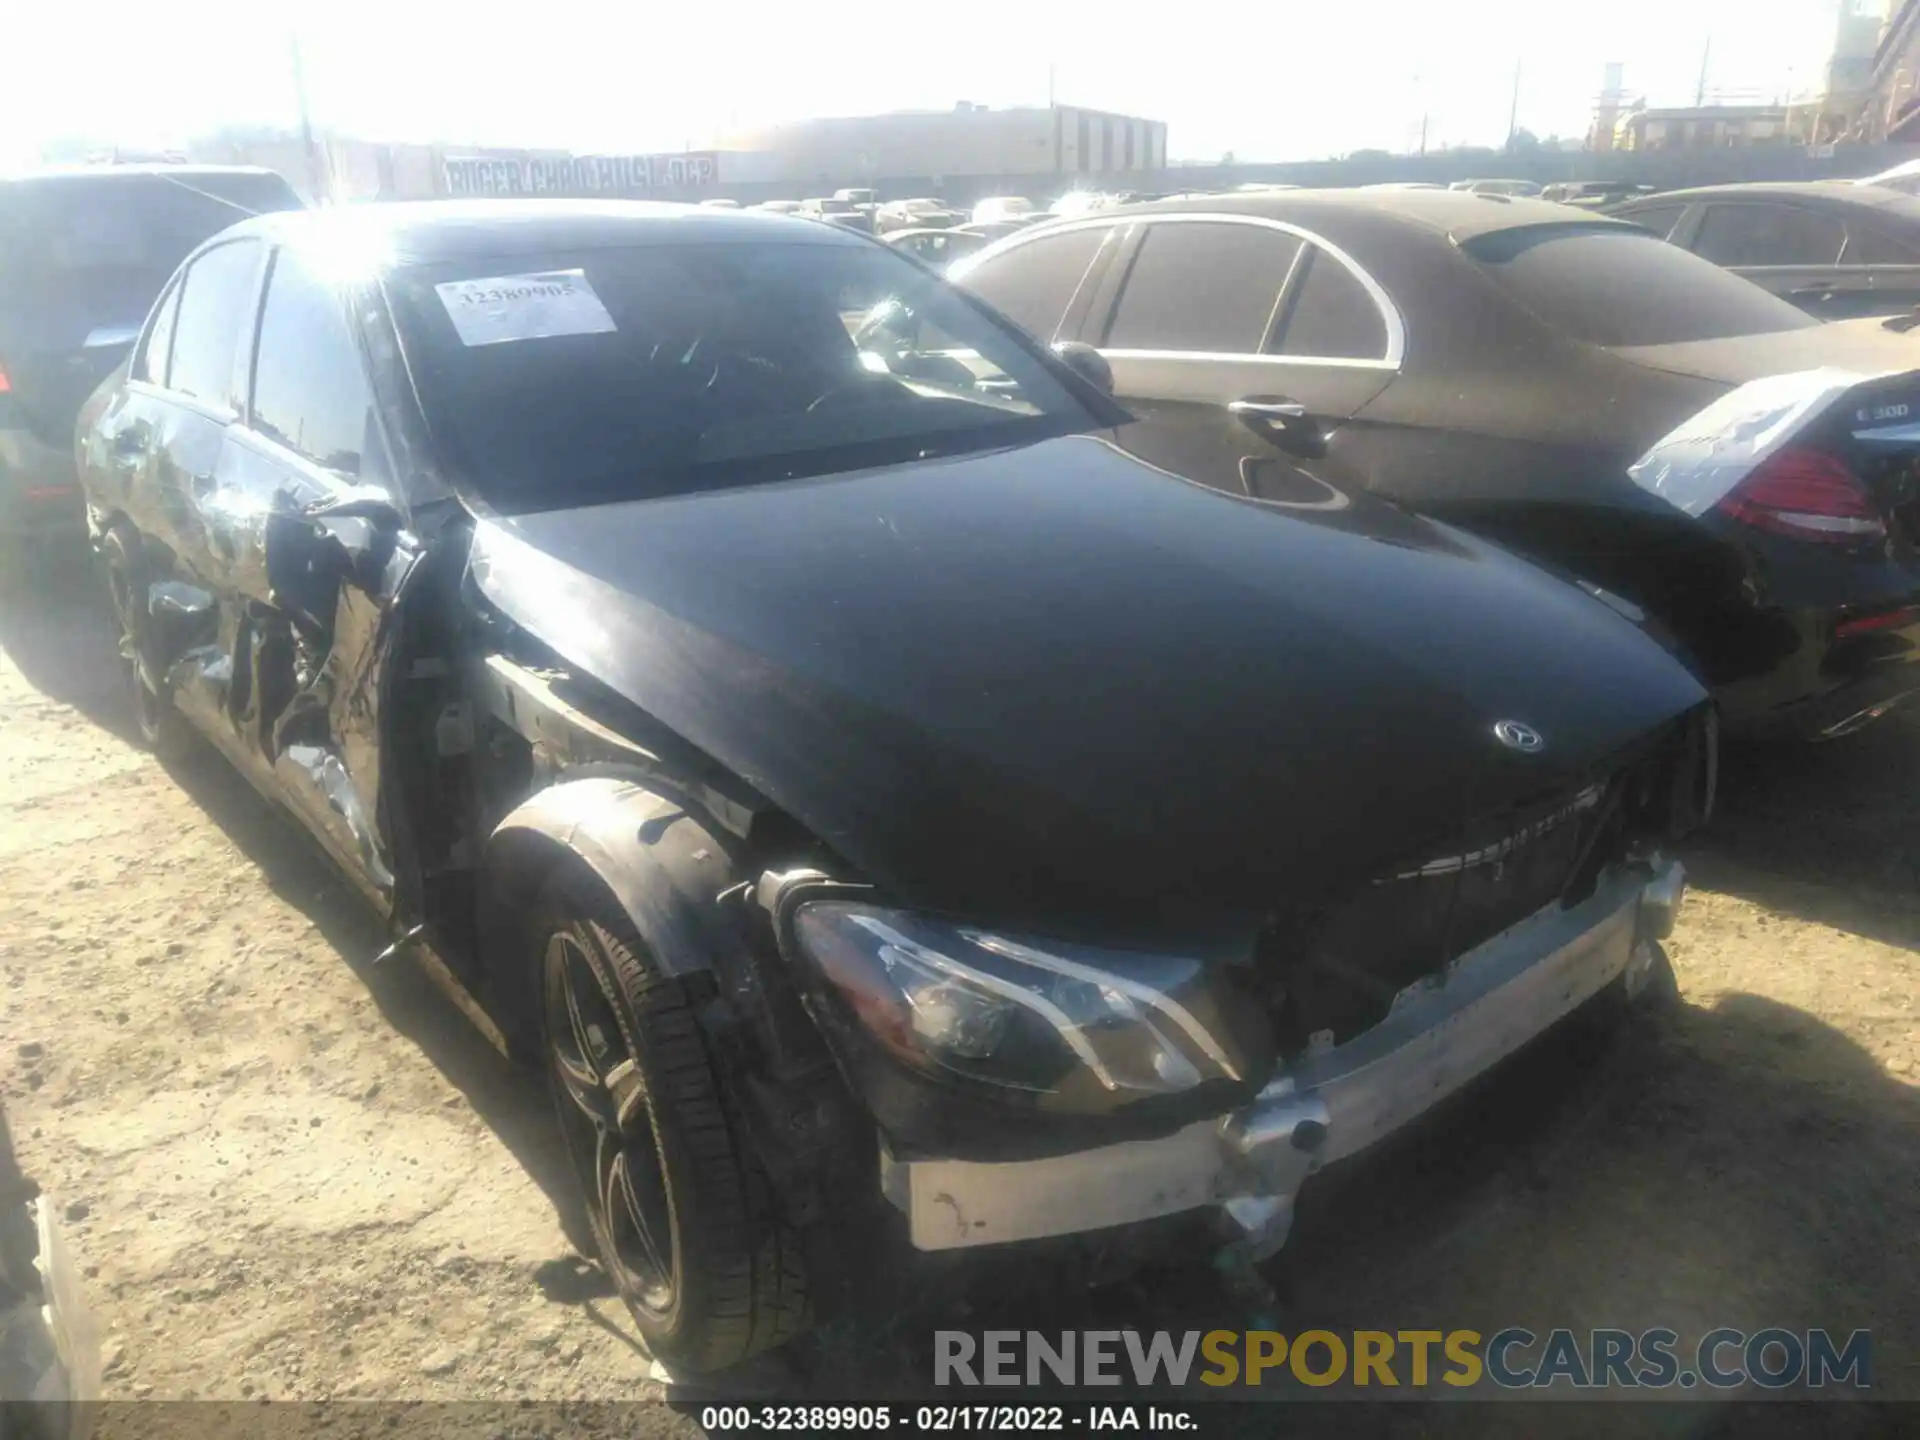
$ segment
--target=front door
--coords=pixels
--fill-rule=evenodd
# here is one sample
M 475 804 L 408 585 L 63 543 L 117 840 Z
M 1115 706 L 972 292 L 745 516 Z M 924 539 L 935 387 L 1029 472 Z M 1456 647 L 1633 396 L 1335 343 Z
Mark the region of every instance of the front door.
M 1398 322 L 1357 272 L 1329 250 L 1288 228 L 1246 217 L 1168 217 L 1140 225 L 1086 331 L 1113 366 L 1116 396 L 1141 419 L 1121 432 L 1122 444 L 1147 462 L 1221 490 L 1268 503 L 1316 509 L 1338 506 L 1358 487 L 1340 465 L 1341 425 L 1384 388 L 1398 366 Z
M 1876 313 L 1870 267 L 1842 259 L 1848 235 L 1844 221 L 1835 213 L 1782 202 L 1749 200 L 1705 205 L 1688 244 L 1694 252 L 1743 276 L 1818 318 L 1834 321 Z

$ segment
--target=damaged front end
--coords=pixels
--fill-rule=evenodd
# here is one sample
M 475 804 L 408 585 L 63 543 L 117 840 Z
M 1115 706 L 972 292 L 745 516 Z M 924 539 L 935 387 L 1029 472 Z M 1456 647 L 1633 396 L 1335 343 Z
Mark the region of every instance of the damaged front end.
M 1260 1259 L 1285 1243 L 1297 1193 L 1314 1171 L 1377 1145 L 1611 987 L 1634 997 L 1665 967 L 1659 944 L 1673 929 L 1686 881 L 1666 848 L 1704 821 L 1713 803 L 1718 734 L 1706 708 L 1563 790 L 1481 817 L 1370 882 L 1310 904 L 1282 904 L 1241 953 L 1201 958 L 1107 950 L 1026 937 L 888 907 L 877 893 L 808 870 L 764 876 L 757 890 L 787 960 L 805 978 L 809 1009 L 880 1131 L 880 1185 L 920 1251 L 937 1251 L 1071 1235 L 1212 1208 L 1231 1250 Z

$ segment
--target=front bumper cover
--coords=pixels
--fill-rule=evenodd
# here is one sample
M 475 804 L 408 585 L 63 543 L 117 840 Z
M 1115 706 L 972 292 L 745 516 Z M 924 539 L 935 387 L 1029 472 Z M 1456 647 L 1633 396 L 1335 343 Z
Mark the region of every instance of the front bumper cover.
M 1679 862 L 1657 860 L 1611 871 L 1588 900 L 1567 910 L 1545 909 L 1455 960 L 1443 971 L 1401 991 L 1384 1021 L 1343 1044 L 1310 1051 L 1296 1059 L 1247 1106 L 1152 1140 L 1131 1141 L 1051 1158 L 1003 1163 L 881 1156 L 882 1192 L 907 1215 L 913 1246 L 931 1251 L 1067 1235 L 1213 1206 L 1220 1208 L 1239 1247 L 1258 1258 L 1285 1243 L 1298 1190 L 1315 1169 L 1367 1149 L 1406 1125 L 1567 1016 L 1617 979 L 1634 994 L 1655 967 L 1658 941 L 1671 933 L 1686 885 Z

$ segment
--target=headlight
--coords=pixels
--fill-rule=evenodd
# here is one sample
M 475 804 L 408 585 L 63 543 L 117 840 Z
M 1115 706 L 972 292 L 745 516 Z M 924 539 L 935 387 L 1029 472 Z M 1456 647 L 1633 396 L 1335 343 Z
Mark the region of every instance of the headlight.
M 1180 1094 L 1212 1081 L 1243 1082 L 1247 1063 L 1211 986 L 1206 968 L 1197 960 L 1025 940 L 864 904 L 818 901 L 801 904 L 792 920 L 794 937 L 866 1030 L 900 1061 L 922 1072 L 1030 1095 L 1042 1109 L 1101 1112 L 1139 1099 Z

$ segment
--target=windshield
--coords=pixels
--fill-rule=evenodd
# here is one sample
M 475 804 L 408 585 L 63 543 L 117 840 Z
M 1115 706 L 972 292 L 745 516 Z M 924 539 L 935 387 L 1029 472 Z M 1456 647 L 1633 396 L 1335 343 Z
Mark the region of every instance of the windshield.
M 427 421 L 477 490 L 497 508 L 517 511 L 659 496 L 1014 444 L 1086 428 L 1096 421 L 1025 344 L 922 269 L 878 245 L 780 242 L 652 245 L 483 258 L 397 269 L 388 278 L 393 307 Z M 874 310 L 912 313 L 920 322 L 911 338 L 871 322 Z
M 1578 224 L 1527 226 L 1493 232 L 1466 241 L 1461 248 L 1508 293 L 1551 326 L 1576 339 L 1604 347 L 1657 345 L 1808 328 L 1820 322 L 1752 283 L 1635 227 Z

